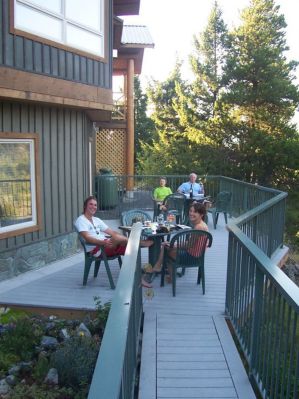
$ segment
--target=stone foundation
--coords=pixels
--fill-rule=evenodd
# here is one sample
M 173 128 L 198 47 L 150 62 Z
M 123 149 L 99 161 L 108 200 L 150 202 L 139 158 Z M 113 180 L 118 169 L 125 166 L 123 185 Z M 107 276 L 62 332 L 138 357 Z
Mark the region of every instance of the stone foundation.
M 79 251 L 80 245 L 78 244 L 77 233 L 72 233 L 56 237 L 51 239 L 38 242 L 18 248 L 13 250 L 0 253 L 0 281 L 14 277 L 20 274 L 31 270 L 40 268 L 49 263 L 71 255 Z

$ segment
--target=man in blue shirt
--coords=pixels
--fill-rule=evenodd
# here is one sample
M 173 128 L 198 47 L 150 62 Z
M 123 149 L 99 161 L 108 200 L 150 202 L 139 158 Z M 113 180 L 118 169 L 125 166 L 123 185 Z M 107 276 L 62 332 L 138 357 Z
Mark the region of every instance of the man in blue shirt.
M 191 189 L 192 189 L 193 193 L 193 195 L 202 194 L 204 194 L 204 187 L 202 183 L 198 183 L 196 182 L 197 176 L 195 173 L 191 173 L 189 176 L 189 181 L 187 182 L 182 183 L 178 188 L 177 190 L 179 193 L 188 194 L 189 194 Z

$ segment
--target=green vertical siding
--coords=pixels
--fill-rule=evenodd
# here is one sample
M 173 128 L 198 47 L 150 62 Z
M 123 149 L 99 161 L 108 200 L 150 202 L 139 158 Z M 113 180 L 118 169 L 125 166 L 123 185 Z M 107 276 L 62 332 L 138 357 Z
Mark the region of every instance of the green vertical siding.
M 82 210 L 82 205 L 84 198 L 88 193 L 89 178 L 88 173 L 88 145 L 89 137 L 92 133 L 92 123 L 88 120 L 83 112 L 59 108 L 4 102 L 0 102 L 0 131 L 28 133 L 27 132 L 40 134 L 40 163 L 42 218 L 42 229 L 38 232 L 30 233 L 13 238 L 0 240 L 0 251 L 11 249 L 39 240 L 48 239 L 55 236 L 71 232 L 73 228 L 73 220 Z
M 10 14 L 9 0 L 0 0 L 0 66 L 7 66 L 33 73 L 38 73 L 63 79 L 82 83 L 109 89 L 112 87 L 112 28 L 112 0 L 108 0 L 109 6 L 109 25 L 108 36 L 109 48 L 107 58 L 108 62 L 102 62 L 78 55 L 70 51 L 60 49 L 19 36 L 12 35 L 9 31 L 9 22 Z

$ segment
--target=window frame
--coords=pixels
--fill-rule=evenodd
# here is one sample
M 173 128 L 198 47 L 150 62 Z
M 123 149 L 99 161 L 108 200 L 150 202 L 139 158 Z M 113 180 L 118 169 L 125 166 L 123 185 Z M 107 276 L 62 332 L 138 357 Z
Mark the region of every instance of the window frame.
M 23 226 L 31 222 L 27 222 L 14 225 L 16 228 L 2 232 L 0 226 L 0 239 L 4 239 L 6 238 L 13 237 L 41 230 L 41 203 L 40 199 L 41 195 L 40 176 L 40 169 L 39 146 L 40 141 L 38 133 L 26 133 L 4 132 L 0 132 L 0 139 L 3 139 L 17 142 L 21 140 L 27 140 L 32 142 L 33 148 L 32 152 L 34 157 L 34 176 L 31 176 L 31 180 L 33 180 L 35 185 L 31 201 L 32 201 L 32 208 L 34 209 L 33 213 L 35 217 L 35 220 L 33 220 L 31 225 Z
M 82 56 L 102 62 L 107 63 L 108 61 L 108 42 L 109 44 L 108 35 L 108 20 L 109 16 L 108 9 L 108 0 L 103 0 L 103 50 L 104 55 L 100 56 L 82 49 L 70 46 L 70 45 L 55 41 L 44 37 L 37 34 L 31 33 L 21 29 L 15 28 L 14 14 L 15 12 L 15 4 L 16 0 L 10 0 L 10 33 L 27 38 L 34 41 L 41 43 L 76 54 Z M 84 26 L 82 25 L 81 29 L 84 29 Z M 39 7 L 34 7 L 37 9 Z M 42 8 L 39 9 L 42 11 Z M 79 26 L 80 24 L 75 25 Z

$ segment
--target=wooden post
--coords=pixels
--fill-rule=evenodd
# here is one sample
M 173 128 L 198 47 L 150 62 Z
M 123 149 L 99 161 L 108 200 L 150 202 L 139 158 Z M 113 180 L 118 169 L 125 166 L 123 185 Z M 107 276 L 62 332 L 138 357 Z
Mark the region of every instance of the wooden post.
M 129 59 L 127 67 L 127 175 L 134 176 L 134 59 Z M 134 179 L 130 177 L 127 181 L 127 190 L 132 192 L 134 185 Z

